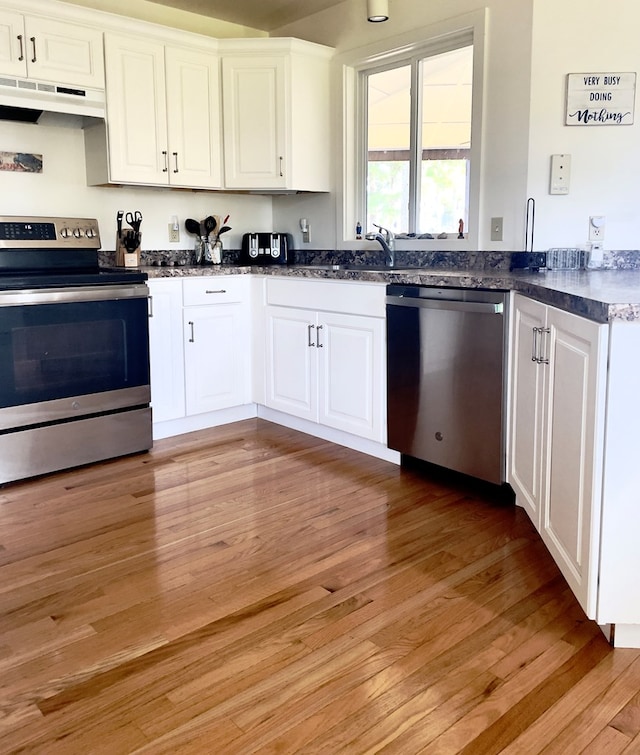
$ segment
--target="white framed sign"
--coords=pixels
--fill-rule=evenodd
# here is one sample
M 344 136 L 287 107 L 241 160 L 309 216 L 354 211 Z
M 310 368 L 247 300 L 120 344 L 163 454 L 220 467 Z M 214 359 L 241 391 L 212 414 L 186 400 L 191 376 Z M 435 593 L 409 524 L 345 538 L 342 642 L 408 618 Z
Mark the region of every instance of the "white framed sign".
M 565 125 L 594 126 L 619 125 L 632 125 L 634 120 L 636 73 L 568 73 L 567 82 L 566 113 Z

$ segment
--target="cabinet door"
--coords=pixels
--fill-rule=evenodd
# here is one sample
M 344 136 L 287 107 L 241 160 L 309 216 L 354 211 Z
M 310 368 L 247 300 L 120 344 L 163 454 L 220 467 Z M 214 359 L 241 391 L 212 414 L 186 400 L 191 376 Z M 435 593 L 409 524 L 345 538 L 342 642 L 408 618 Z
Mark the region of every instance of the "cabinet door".
M 534 341 L 541 337 L 540 330 L 545 327 L 547 306 L 515 294 L 512 318 L 511 355 L 511 401 L 509 481 L 515 491 L 517 503 L 524 508 L 539 531 L 541 522 L 542 482 L 542 446 L 544 411 L 544 389 L 546 370 L 533 359 L 536 348 Z
M 27 67 L 28 77 L 64 84 L 100 88 L 104 88 L 104 72 L 102 38 L 102 31 L 51 19 L 27 16 L 25 20 Z
M 248 403 L 250 390 L 247 356 L 249 352 L 248 319 L 246 304 L 220 304 L 211 306 L 187 307 L 184 312 L 186 409 L 188 415 L 203 413 Z
M 222 62 L 223 80 L 224 145 L 225 163 L 225 184 L 227 188 L 287 188 L 285 147 L 287 141 L 285 110 L 287 63 L 285 57 L 252 55 L 245 57 L 225 57 Z
M 317 357 L 315 315 L 309 311 L 286 307 L 268 306 L 266 322 L 266 405 L 271 408 L 313 421 L 317 421 Z
M 109 157 L 109 179 L 114 182 L 120 181 L 150 185 L 168 185 L 168 160 L 164 59 L 164 46 L 139 38 L 132 38 L 106 34 L 105 39 Z
M 606 377 L 606 354 L 600 343 L 605 339 L 606 326 L 548 307 L 548 324 L 550 331 L 549 376 L 549 422 L 545 438 L 547 499 L 542 511 L 541 536 L 589 618 L 595 617 L 599 548 L 602 452 L 602 437 L 597 433 L 603 418 L 603 396 Z
M 178 48 L 165 48 L 166 71 L 168 134 L 170 158 L 169 183 L 174 186 L 209 188 L 220 188 L 222 179 L 221 160 L 220 111 L 220 96 L 218 62 L 217 56 L 194 50 Z
M 182 321 L 182 292 L 181 281 L 177 279 L 148 280 L 151 300 L 150 305 L 149 336 L 150 342 L 151 396 L 154 423 L 179 418 L 185 416 L 184 363 Z
M 26 70 L 27 42 L 24 30 L 24 19 L 22 14 L 3 9 L 0 12 L 0 73 L 7 75 L 20 76 L 26 76 Z
M 385 441 L 384 414 L 385 379 L 383 354 L 384 348 L 384 321 L 380 319 L 332 313 L 319 313 L 317 331 L 319 370 L 319 398 L 318 417 L 321 424 L 380 442 Z

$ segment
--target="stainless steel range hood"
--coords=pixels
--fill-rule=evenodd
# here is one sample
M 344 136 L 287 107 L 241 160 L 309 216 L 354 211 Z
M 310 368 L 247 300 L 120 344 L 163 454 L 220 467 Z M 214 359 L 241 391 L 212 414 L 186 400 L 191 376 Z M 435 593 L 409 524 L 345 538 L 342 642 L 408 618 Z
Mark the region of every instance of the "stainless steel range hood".
M 0 120 L 6 120 L 30 123 L 41 123 L 56 118 L 52 115 L 101 118 L 105 118 L 105 90 L 79 88 L 48 82 L 41 82 L 28 79 L 0 76 Z

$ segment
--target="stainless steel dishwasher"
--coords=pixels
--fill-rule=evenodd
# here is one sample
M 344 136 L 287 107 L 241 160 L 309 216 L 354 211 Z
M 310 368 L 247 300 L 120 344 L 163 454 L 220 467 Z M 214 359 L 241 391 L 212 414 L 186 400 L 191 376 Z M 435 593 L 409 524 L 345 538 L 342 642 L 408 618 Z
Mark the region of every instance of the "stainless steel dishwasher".
M 386 308 L 387 314 L 388 446 L 406 455 L 497 484 L 505 481 L 505 460 L 503 422 L 505 397 L 506 291 L 441 288 L 392 284 L 387 287 Z

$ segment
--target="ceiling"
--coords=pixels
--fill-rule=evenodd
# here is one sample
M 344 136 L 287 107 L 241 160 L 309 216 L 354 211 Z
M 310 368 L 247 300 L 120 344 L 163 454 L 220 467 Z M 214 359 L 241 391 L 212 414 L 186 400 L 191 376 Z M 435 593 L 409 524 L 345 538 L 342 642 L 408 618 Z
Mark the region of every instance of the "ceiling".
M 155 3 L 242 25 L 269 32 L 274 29 L 339 4 L 344 0 L 151 0 Z

